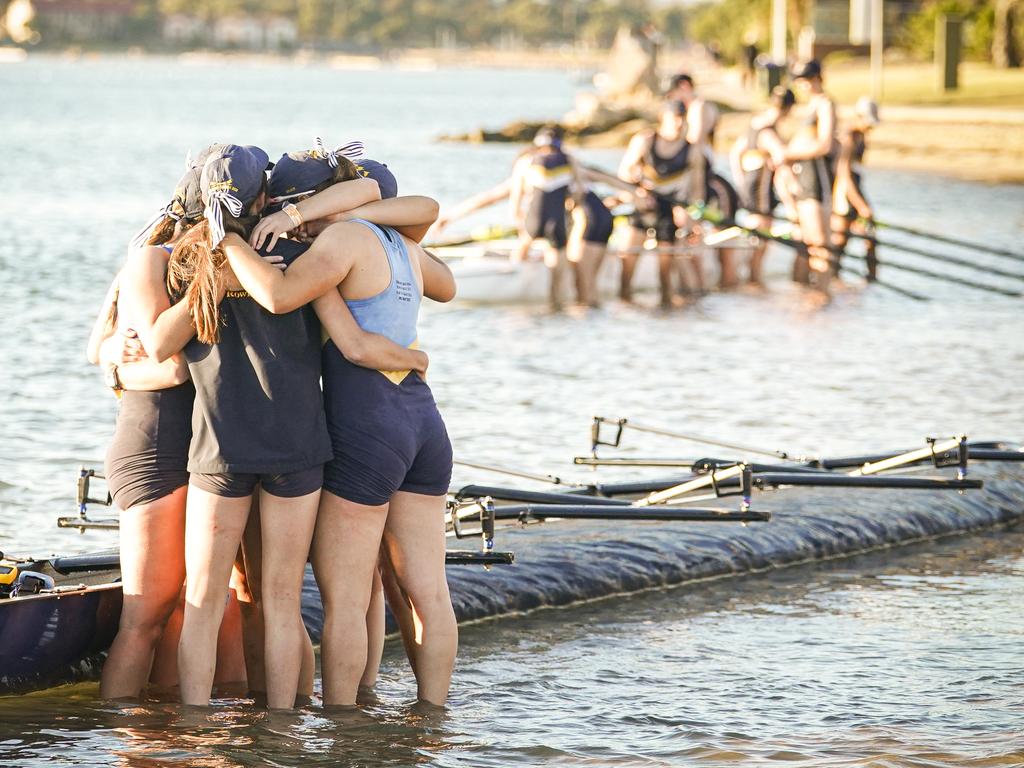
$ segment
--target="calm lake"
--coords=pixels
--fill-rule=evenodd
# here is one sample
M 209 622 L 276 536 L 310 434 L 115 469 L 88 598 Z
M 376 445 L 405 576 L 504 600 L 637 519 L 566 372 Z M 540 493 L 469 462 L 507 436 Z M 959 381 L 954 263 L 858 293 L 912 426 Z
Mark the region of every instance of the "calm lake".
M 269 715 L 237 702 L 221 702 L 207 718 L 155 703 L 123 709 L 99 702 L 93 684 L 0 701 L 0 765 L 258 766 L 381 765 L 614 765 L 1007 766 L 1024 764 L 1024 531 L 1012 529 L 836 562 L 489 622 L 464 629 L 450 708 L 443 719 L 429 718 L 407 707 L 415 692 L 399 647 L 388 647 L 377 706 L 342 720 L 315 708 L 287 716 Z M 557 117 L 571 107 L 576 83 L 566 71 L 340 71 L 323 66 L 143 58 L 34 58 L 0 68 L 0 144 L 6 151 L 0 207 L 0 306 L 7 331 L 0 343 L 5 398 L 0 399 L 0 551 L 45 555 L 111 547 L 112 534 L 60 531 L 54 519 L 72 512 L 77 466 L 101 466 L 117 405 L 83 355 L 90 324 L 131 236 L 172 191 L 187 151 L 217 140 L 260 144 L 272 155 L 308 147 L 318 134 L 330 145 L 361 138 L 371 157 L 389 162 L 404 192 L 430 194 L 447 206 L 504 179 L 519 146 L 439 144 L 434 137 L 523 118 Z M 551 315 L 535 307 L 430 307 L 422 323 L 421 343 L 431 356 L 430 379 L 460 458 L 572 476 L 571 457 L 587 452 L 591 415 L 621 416 L 731 440 L 808 452 L 843 453 L 919 444 L 926 437 L 964 432 L 974 439 L 1024 438 L 1024 302 L 1011 298 L 885 270 L 884 278 L 932 297 L 927 303 L 853 283 L 825 310 L 808 310 L 784 279 L 791 254 L 782 249 L 769 255 L 770 292 L 714 294 L 679 312 L 611 303 L 601 310 Z M 879 218 L 1024 251 L 1024 187 L 984 185 L 869 168 L 866 182 Z M 633 435 L 625 453 L 692 455 L 694 447 Z M 583 152 L 591 162 L 614 168 L 618 151 Z M 945 252 L 1010 269 L 1005 263 L 950 247 Z M 495 478 L 458 468 L 455 483 Z M 989 277 L 989 283 L 1020 289 L 1024 283 Z M 476 221 L 501 221 L 500 207 Z

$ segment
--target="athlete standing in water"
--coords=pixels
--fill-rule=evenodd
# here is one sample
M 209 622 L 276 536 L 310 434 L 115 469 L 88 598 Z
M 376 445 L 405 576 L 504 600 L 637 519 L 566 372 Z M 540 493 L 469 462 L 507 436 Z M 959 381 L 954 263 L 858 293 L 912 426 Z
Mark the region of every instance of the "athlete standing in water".
M 681 101 L 687 107 L 687 140 L 703 154 L 705 161 L 703 168 L 695 168 L 694 190 L 700 190 L 703 184 L 703 195 L 693 201 L 700 200 L 717 208 L 717 215 L 728 224 L 734 220 L 739 206 L 739 200 L 735 187 L 714 170 L 714 139 L 720 116 L 718 106 L 700 96 L 691 75 L 683 73 L 672 77 L 665 99 Z M 722 289 L 734 288 L 738 283 L 737 256 L 735 249 L 718 247 L 716 251 L 720 269 L 718 286 Z
M 323 649 L 324 701 L 326 705 L 354 705 L 367 659 L 366 615 L 381 541 L 412 612 L 416 632 L 411 648 L 420 699 L 438 705 L 446 701 L 457 645 L 457 628 L 445 576 L 444 507 L 452 463 L 451 445 L 427 384 L 415 371 L 364 371 L 348 364 L 328 347 L 324 352 L 324 394 L 335 457 L 328 463 L 313 549 L 314 567 L 325 605 Z M 383 333 L 400 345 L 413 345 L 417 339 L 416 318 L 422 296 L 446 302 L 454 297 L 455 284 L 447 267 L 397 230 L 360 219 L 331 225 L 319 235 L 307 253 L 282 273 L 262 261 L 241 238 L 231 238 L 225 253 L 244 287 L 269 310 L 284 313 L 316 296 L 339 291 L 363 328 Z M 403 207 L 418 204 L 418 198 L 396 198 L 351 211 L 348 216 L 372 216 L 384 224 L 393 210 L 395 226 L 408 219 Z M 432 216 L 417 236 L 423 236 L 436 214 L 436 203 Z
M 771 231 L 773 221 L 773 213 L 781 197 L 795 219 L 795 204 L 784 184 L 778 183 L 777 174 L 788 174 L 788 168 L 775 169 L 771 157 L 784 151 L 785 145 L 777 130 L 779 120 L 788 114 L 795 102 L 795 96 L 791 90 L 777 86 L 772 92 L 768 109 L 753 118 L 746 134 L 737 139 L 729 155 L 733 176 L 739 188 L 740 204 L 750 215 L 750 227 L 765 232 Z M 768 241 L 761 238 L 751 254 L 748 279 L 750 284 L 763 288 L 762 264 Z
M 643 131 L 633 137 L 620 163 L 619 177 L 628 183 L 639 185 L 652 195 L 637 199 L 637 211 L 631 218 L 632 232 L 623 255 L 620 296 L 625 301 L 632 301 L 632 278 L 641 248 L 649 230 L 653 229 L 657 240 L 662 307 L 671 306 L 675 295 L 672 284 L 673 264 L 680 263 L 689 270 L 684 279 L 684 288 L 692 292 L 702 292 L 704 287 L 699 255 L 676 256 L 679 229 L 691 224 L 684 207 L 693 196 L 694 170 L 701 177 L 704 164 L 702 156 L 687 138 L 686 107 L 682 102 L 673 101 L 663 104 L 660 120 L 656 129 Z M 703 183 L 697 180 L 700 190 L 698 197 L 703 200 Z
M 838 160 L 836 164 L 836 177 L 833 190 L 832 229 L 832 244 L 838 253 L 844 250 L 847 244 L 851 227 L 858 217 L 864 221 L 864 232 L 869 238 L 865 240 L 868 280 L 876 278 L 877 264 L 875 241 L 870 237 L 873 233 L 873 211 L 865 196 L 862 186 L 862 164 L 867 145 L 867 138 L 871 130 L 879 124 L 878 105 L 868 97 L 863 97 L 856 103 L 854 124 L 840 136 Z M 833 276 L 838 274 L 839 256 L 837 252 Z
M 797 87 L 807 98 L 804 116 L 796 133 L 782 152 L 777 152 L 774 159 L 777 166 L 789 165 L 793 175 L 793 187 L 802 239 L 806 247 L 806 253 L 798 253 L 794 266 L 794 279 L 801 283 L 811 283 L 827 299 L 829 292 L 829 279 L 832 272 L 830 251 L 829 220 L 832 208 L 831 197 L 834 174 L 834 164 L 838 143 L 836 139 L 837 125 L 835 103 L 824 90 L 821 65 L 816 59 L 796 63 L 791 75 Z
M 544 259 L 551 276 L 549 299 L 552 310 L 560 310 L 563 305 L 564 284 L 568 270 L 566 247 L 568 243 L 567 210 L 567 199 L 581 188 L 574 164 L 562 149 L 563 131 L 558 125 L 540 129 L 534 139 L 534 147 L 517 161 L 513 169 L 509 198 L 512 216 L 520 232 L 520 240 L 512 258 L 522 261 L 526 258 L 533 243 L 538 239 L 546 240 Z

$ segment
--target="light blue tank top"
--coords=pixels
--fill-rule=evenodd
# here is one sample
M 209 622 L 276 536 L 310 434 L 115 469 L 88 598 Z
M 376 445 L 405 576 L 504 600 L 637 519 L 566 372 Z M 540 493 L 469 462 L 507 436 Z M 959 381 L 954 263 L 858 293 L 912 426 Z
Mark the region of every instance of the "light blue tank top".
M 417 317 L 422 298 L 410 261 L 410 257 L 405 244 L 398 232 L 388 227 L 381 227 L 365 220 L 358 219 L 352 221 L 368 227 L 375 233 L 386 253 L 391 270 L 391 280 L 387 288 L 377 295 L 364 299 L 345 301 L 359 326 L 366 331 L 380 334 L 407 348 L 417 339 Z

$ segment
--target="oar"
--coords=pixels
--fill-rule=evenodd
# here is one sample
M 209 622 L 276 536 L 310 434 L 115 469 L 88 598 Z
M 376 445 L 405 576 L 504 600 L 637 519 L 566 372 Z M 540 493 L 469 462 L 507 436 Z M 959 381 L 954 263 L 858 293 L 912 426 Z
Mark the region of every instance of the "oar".
M 605 417 L 595 416 L 592 423 L 592 435 L 594 427 L 598 428 L 603 423 L 609 423 L 622 428 L 628 428 L 638 431 L 703 444 L 740 451 L 746 453 L 770 456 L 786 460 L 801 461 L 807 460 L 808 457 L 794 455 L 783 450 L 760 447 L 687 433 L 679 432 L 655 426 L 645 425 L 629 419 L 613 419 Z
M 517 236 L 517 230 L 512 227 L 491 227 L 486 230 L 477 233 L 453 238 L 446 240 L 435 241 L 431 243 L 422 245 L 426 248 L 439 248 L 452 247 L 505 239 Z
M 633 506 L 619 507 L 595 506 L 589 503 L 574 506 L 566 505 L 527 504 L 494 507 L 495 520 L 516 519 L 520 520 L 553 518 L 568 519 L 651 521 L 735 522 L 764 522 L 770 519 L 770 513 L 751 510 L 737 510 L 710 508 L 637 507 Z
M 882 241 L 871 235 L 855 234 L 851 233 L 850 237 L 872 242 L 878 246 L 911 254 L 934 260 L 984 272 L 994 275 L 1024 281 L 1024 274 L 1002 270 L 998 268 L 945 254 L 939 254 L 886 240 Z
M 533 473 L 517 469 L 455 459 L 453 463 L 457 465 L 505 475 L 557 485 L 566 485 L 574 487 L 586 487 L 586 484 L 569 481 L 554 475 Z
M 879 227 L 905 233 L 911 235 L 974 250 L 1017 261 L 1024 262 L 1024 254 L 1015 253 L 1007 250 L 954 238 L 936 233 L 875 220 L 874 224 Z

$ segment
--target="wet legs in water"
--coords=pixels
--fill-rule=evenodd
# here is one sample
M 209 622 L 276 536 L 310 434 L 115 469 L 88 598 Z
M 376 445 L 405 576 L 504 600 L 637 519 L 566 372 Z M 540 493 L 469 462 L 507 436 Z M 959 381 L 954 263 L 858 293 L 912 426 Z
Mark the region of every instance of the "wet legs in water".
M 241 577 L 238 592 L 249 694 L 259 703 L 266 703 L 267 689 L 264 656 L 265 639 L 262 600 L 262 529 L 260 522 L 258 496 L 254 496 L 253 505 L 243 538 L 241 564 L 236 564 L 236 571 Z M 315 657 L 312 642 L 304 629 L 303 635 L 301 669 L 296 699 L 297 703 L 308 701 L 312 697 L 315 668 Z
M 569 270 L 569 265 L 565 248 L 557 248 L 547 245 L 545 249 L 545 264 L 548 269 L 550 277 L 549 302 L 552 309 L 557 311 L 562 309 L 564 305 L 564 297 L 566 293 L 566 286 Z
M 394 570 L 397 582 L 408 601 L 411 612 L 414 634 L 410 644 L 420 700 L 442 706 L 447 698 L 458 645 L 458 630 L 445 575 L 444 497 L 399 492 L 392 497 L 384 533 L 384 543 Z
M 646 231 L 633 227 L 629 232 L 624 251 L 620 256 L 621 261 L 620 284 L 619 296 L 622 301 L 632 302 L 632 282 L 639 256 L 639 252 L 646 238 Z
M 251 497 L 233 498 L 221 497 L 190 485 L 188 492 L 185 550 L 186 580 L 186 605 L 178 652 L 178 665 L 182 702 L 189 705 L 208 705 L 215 674 L 217 641 L 232 569 L 249 512 Z
M 185 517 L 186 486 L 152 503 L 134 507 L 121 514 L 120 538 L 121 563 L 124 599 L 119 628 L 102 673 L 100 692 L 102 697 L 110 699 L 139 698 L 150 676 L 155 652 L 169 619 L 177 606 L 184 581 Z
M 319 507 L 320 491 L 293 498 L 278 497 L 260 490 L 260 519 L 262 530 L 262 559 L 261 598 L 265 627 L 272 627 L 274 631 L 264 633 L 264 653 L 268 708 L 289 709 L 294 707 L 303 665 L 304 648 L 309 639 L 301 615 L 301 596 L 303 579 Z
M 366 672 L 368 655 L 367 619 L 381 539 L 388 510 L 388 504 L 374 506 L 359 504 L 323 491 L 312 549 L 313 568 L 324 604 L 324 625 L 321 646 L 321 659 L 324 704 L 328 706 L 350 706 L 355 704 L 360 682 Z

